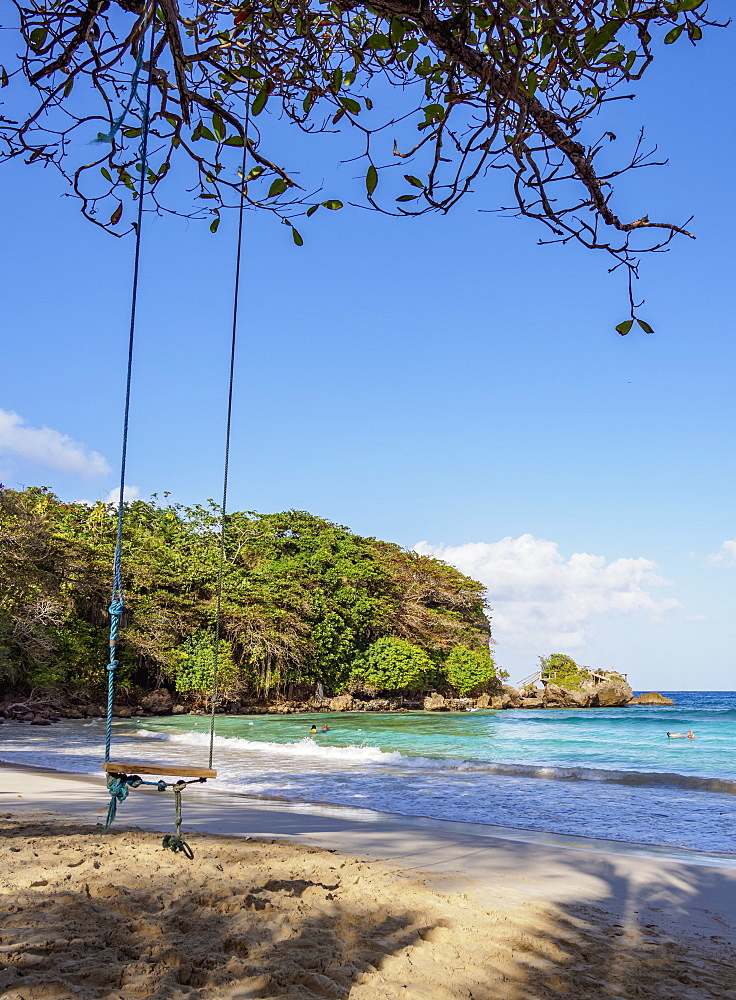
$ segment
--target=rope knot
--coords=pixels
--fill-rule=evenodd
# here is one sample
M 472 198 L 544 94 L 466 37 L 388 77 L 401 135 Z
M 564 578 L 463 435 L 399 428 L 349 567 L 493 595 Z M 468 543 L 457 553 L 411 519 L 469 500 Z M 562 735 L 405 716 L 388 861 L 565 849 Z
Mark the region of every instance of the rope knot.
M 191 848 L 188 844 L 182 837 L 175 835 L 165 835 L 162 840 L 162 847 L 168 849 L 175 853 L 181 853 L 190 860 L 194 859 L 194 854 Z
M 108 609 L 109 613 L 113 616 L 118 617 L 123 614 L 122 613 L 124 609 L 124 605 L 122 600 L 117 599 L 112 601 Z

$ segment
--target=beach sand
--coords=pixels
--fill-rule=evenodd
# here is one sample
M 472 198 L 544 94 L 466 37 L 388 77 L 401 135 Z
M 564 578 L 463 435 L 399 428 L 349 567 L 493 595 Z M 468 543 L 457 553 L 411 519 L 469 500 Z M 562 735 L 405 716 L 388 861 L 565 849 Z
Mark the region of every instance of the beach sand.
M 536 998 L 736 998 L 736 867 L 718 867 L 718 858 L 673 859 L 623 846 L 618 853 L 605 843 L 536 838 L 538 842 L 462 831 L 460 824 L 407 823 L 403 818 L 370 819 L 337 810 L 304 812 L 228 795 L 191 793 L 185 807 L 185 830 L 196 855 L 192 862 L 161 848 L 161 830 L 171 832 L 171 795 L 133 794 L 121 805 L 117 825 L 106 835 L 99 824 L 107 806 L 103 787 L 92 779 L 3 767 L 0 772 L 0 992 L 2 1000 L 130 1000 L 147 996 L 157 1000 L 346 997 L 356 1000 L 532 1000 Z

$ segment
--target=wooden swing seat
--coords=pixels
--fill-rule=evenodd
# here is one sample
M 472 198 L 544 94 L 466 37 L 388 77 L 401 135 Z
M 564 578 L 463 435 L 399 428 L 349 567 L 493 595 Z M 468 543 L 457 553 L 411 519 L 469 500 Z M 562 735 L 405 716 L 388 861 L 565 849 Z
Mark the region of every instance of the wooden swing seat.
M 136 774 L 141 774 L 161 776 L 171 776 L 183 778 L 217 778 L 217 771 L 213 769 L 149 762 L 118 762 L 106 761 L 102 764 L 105 772 L 131 775 Z

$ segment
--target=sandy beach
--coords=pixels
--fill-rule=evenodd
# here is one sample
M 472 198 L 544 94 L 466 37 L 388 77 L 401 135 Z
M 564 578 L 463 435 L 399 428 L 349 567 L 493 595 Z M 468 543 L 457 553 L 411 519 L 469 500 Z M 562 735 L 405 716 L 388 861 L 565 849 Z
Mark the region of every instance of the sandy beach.
M 541 997 L 736 998 L 736 858 L 426 821 L 356 811 L 290 806 L 200 789 L 186 793 L 183 829 L 196 854 L 193 862 L 161 849 L 161 832 L 172 832 L 172 797 L 136 791 L 122 805 L 113 831 L 101 831 L 108 802 L 101 779 L 4 767 L 0 771 L 0 937 L 0 996 L 14 1000 L 189 998 L 351 997 L 360 1000 L 454 998 L 525 1000 Z

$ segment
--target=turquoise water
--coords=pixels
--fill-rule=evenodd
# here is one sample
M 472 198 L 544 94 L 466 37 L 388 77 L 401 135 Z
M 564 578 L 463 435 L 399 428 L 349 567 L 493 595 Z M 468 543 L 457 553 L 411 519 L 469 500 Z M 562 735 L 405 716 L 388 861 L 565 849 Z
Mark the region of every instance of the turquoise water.
M 736 851 L 736 692 L 671 692 L 676 707 L 447 713 L 290 715 L 286 716 L 218 716 L 215 755 L 219 774 L 215 786 L 248 795 L 370 808 L 395 813 L 716 851 Z M 67 720 L 52 728 L 40 729 L 6 723 L 0 730 L 0 759 L 81 771 L 98 771 L 104 726 L 101 721 Z M 206 763 L 209 719 L 193 715 L 115 722 L 115 757 Z M 668 740 L 665 732 L 695 730 L 696 740 Z M 327 720 L 331 732 L 309 736 L 312 721 L 320 727 Z

